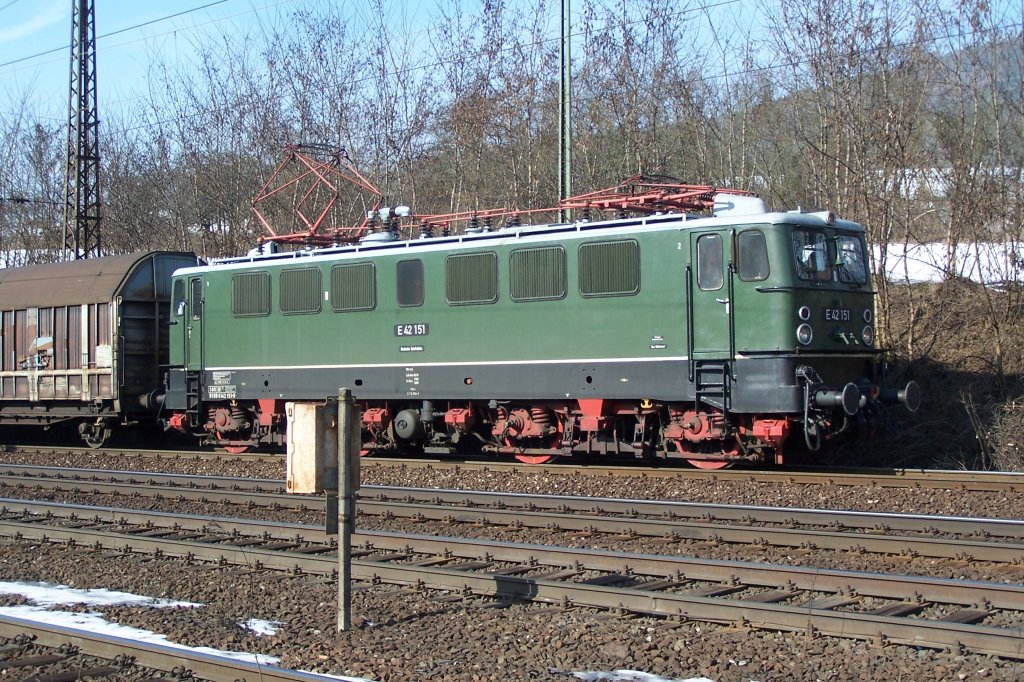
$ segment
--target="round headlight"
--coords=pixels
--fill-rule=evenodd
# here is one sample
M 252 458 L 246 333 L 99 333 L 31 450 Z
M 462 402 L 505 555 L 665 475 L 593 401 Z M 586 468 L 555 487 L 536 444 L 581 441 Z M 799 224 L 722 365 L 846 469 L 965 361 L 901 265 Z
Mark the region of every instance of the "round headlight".
M 873 328 L 869 324 L 862 329 L 861 336 L 862 340 L 864 344 L 869 346 L 873 344 L 874 336 Z
M 810 325 L 806 324 L 800 324 L 796 331 L 796 336 L 799 343 L 803 345 L 809 345 L 813 339 L 813 331 Z
M 864 322 L 870 324 L 872 320 L 873 315 L 871 309 L 865 309 L 863 314 L 863 318 Z
M 811 312 L 808 306 L 803 306 L 798 309 L 798 316 L 800 320 L 806 321 L 810 319 Z

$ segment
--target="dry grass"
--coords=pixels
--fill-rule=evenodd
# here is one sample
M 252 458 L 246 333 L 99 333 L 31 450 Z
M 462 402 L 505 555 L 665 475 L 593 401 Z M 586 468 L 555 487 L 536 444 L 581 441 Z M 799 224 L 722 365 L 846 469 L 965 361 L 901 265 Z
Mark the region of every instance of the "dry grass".
M 866 449 L 857 453 L 862 464 L 921 467 L 1024 470 L 1024 290 L 1017 286 L 998 291 L 961 281 L 889 289 L 888 329 L 891 335 L 889 359 L 894 369 L 889 380 L 895 385 L 911 378 L 921 384 L 924 400 L 921 411 L 911 417 L 898 410 L 889 410 L 887 428 L 871 444 L 870 451 L 887 453 L 888 462 L 872 461 Z

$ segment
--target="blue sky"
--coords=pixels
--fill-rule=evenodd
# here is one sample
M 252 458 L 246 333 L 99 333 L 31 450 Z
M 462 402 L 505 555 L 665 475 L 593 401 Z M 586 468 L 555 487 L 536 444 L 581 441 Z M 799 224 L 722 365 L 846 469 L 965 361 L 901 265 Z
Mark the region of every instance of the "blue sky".
M 223 33 L 241 32 L 258 20 L 325 3 L 340 3 L 359 22 L 368 24 L 372 0 L 95 0 L 99 99 L 101 120 L 128 102 L 145 95 L 147 69 L 152 62 L 186 60 L 196 45 Z M 42 119 L 64 120 L 68 104 L 69 52 L 73 0 L 0 0 L 0 110 L 6 110 L 27 92 L 31 94 L 30 112 Z M 439 17 L 440 8 L 461 4 L 467 13 L 474 14 L 484 0 L 421 0 L 417 2 L 383 0 L 384 10 L 399 32 L 420 32 Z M 755 4 L 749 0 L 707 0 L 711 6 L 730 5 L 728 13 L 750 14 Z M 552 34 L 557 35 L 558 2 L 551 0 Z M 573 0 L 574 14 L 582 10 L 583 0 Z
M 101 117 L 121 103 L 144 94 L 148 66 L 155 61 L 165 60 L 170 63 L 193 52 L 193 46 L 224 32 L 242 31 L 262 16 L 290 12 L 320 0 L 96 0 L 97 69 Z M 75 0 L 0 0 L 0 103 L 31 91 L 34 114 L 63 118 L 67 107 L 72 9 Z M 368 5 L 367 0 L 347 2 L 357 13 Z
M 195 43 L 223 31 L 232 31 L 256 19 L 257 13 L 302 5 L 304 0 L 102 0 L 96 0 L 97 67 L 101 117 L 105 108 L 116 108 L 119 102 L 132 99 L 144 91 L 148 66 L 155 60 L 164 59 L 173 63 L 179 54 L 187 54 Z M 68 96 L 71 25 L 73 0 L 0 0 L 0 101 L 25 92 L 32 92 L 35 114 L 51 114 L 63 118 Z
M 101 120 L 135 99 L 146 96 L 146 72 L 153 62 L 187 60 L 196 46 L 223 33 L 243 32 L 255 22 L 316 5 L 334 3 L 350 12 L 355 21 L 368 24 L 372 0 L 96 0 L 97 66 Z M 39 119 L 65 120 L 68 103 L 69 51 L 73 0 L 0 0 L 0 112 L 7 110 L 26 93 L 31 93 L 30 112 Z M 679 6 L 700 12 L 700 5 L 708 7 L 702 18 L 709 38 L 727 36 L 738 28 L 738 37 L 752 30 L 756 36 L 763 3 L 752 0 L 682 0 Z M 460 4 L 471 14 L 476 12 L 484 0 L 383 0 L 384 9 L 400 33 L 425 29 L 439 16 L 439 7 Z M 994 5 L 1019 23 L 1022 0 L 995 0 Z M 557 35 L 557 1 L 551 0 L 552 32 Z M 573 0 L 573 13 L 581 12 L 585 0 Z M 605 0 L 605 5 L 614 5 L 614 0 Z

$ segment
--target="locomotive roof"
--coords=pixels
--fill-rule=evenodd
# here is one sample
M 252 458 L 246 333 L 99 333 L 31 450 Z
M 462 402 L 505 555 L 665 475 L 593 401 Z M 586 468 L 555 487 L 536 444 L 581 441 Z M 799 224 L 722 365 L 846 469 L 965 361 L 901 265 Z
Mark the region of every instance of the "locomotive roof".
M 672 213 L 630 218 L 599 221 L 583 221 L 504 228 L 487 232 L 405 240 L 379 241 L 366 241 L 356 244 L 316 249 L 214 259 L 209 265 L 181 269 L 181 273 L 204 271 L 213 268 L 234 267 L 249 267 L 257 263 L 272 265 L 284 265 L 297 259 L 307 260 L 323 257 L 384 255 L 404 251 L 443 251 L 484 246 L 489 243 L 506 244 L 514 242 L 544 242 L 591 237 L 621 237 L 640 236 L 645 232 L 672 230 L 690 230 L 719 227 L 742 227 L 760 225 L 795 225 L 820 228 L 833 227 L 847 231 L 864 233 L 863 227 L 855 222 L 839 219 L 827 211 L 808 213 L 795 211 L 791 212 L 765 212 L 749 214 L 722 213 L 711 216 L 695 216 L 683 213 Z
M 128 254 L 98 257 L 66 262 L 0 269 L 0 309 L 7 310 L 35 307 L 47 307 L 98 303 L 112 300 L 130 274 L 146 259 L 163 254 L 186 255 L 173 252 L 137 252 Z

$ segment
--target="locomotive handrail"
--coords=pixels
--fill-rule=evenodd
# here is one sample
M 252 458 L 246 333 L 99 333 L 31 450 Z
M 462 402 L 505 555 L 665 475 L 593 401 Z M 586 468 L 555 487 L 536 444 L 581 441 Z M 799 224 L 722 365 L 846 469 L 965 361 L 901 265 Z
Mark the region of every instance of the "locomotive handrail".
M 735 260 L 731 259 L 727 267 L 728 279 L 728 299 L 730 302 L 726 307 L 729 338 L 729 356 L 728 371 L 732 380 L 736 380 L 735 365 L 736 351 L 735 334 Z M 734 237 L 729 243 L 734 244 L 735 240 Z M 733 237 L 735 234 L 735 230 L 733 230 Z
M 693 383 L 695 375 L 695 362 L 693 357 L 694 349 L 693 312 L 692 268 L 692 263 L 688 263 L 685 269 L 685 290 L 686 312 L 686 320 L 687 330 L 686 335 L 688 371 L 688 379 L 690 383 Z

